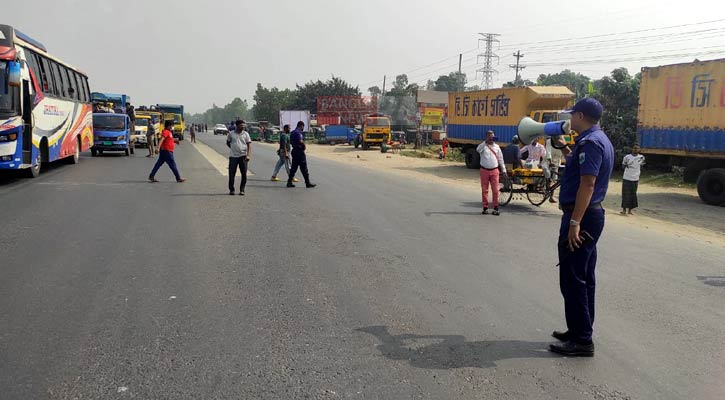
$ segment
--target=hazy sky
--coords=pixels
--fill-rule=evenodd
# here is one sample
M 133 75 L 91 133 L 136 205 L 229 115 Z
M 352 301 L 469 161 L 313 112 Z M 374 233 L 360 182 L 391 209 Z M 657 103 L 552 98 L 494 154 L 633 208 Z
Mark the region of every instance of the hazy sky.
M 334 0 L 294 1 L 290 0 L 118 1 L 94 0 L 33 0 L 2 2 L 2 23 L 12 25 L 45 44 L 51 53 L 89 73 L 92 91 L 129 93 L 135 104 L 184 103 L 191 112 L 203 111 L 214 103 L 222 106 L 237 96 L 248 100 L 251 106 L 256 83 L 284 88 L 315 79 L 327 79 L 333 74 L 359 86 L 364 93 L 372 85 L 382 86 L 383 74 L 391 81 L 398 74 L 407 72 L 411 82 L 424 83 L 458 68 L 458 54 L 463 52 L 463 69 L 471 83 L 475 78 L 478 32 L 501 33 L 497 85 L 514 78 L 512 53 L 520 49 L 524 55 L 522 77 L 534 80 L 541 73 L 557 72 L 566 68 L 597 78 L 622 65 L 634 73 L 643 65 L 657 65 L 725 57 L 725 1 L 693 0 L 666 5 L 662 0 L 559 1 L 409 0 L 376 0 L 354 1 Z

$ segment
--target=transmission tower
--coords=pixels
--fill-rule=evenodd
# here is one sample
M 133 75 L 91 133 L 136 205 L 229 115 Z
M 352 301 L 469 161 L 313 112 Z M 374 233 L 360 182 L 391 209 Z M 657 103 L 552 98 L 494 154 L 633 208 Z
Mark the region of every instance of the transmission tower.
M 485 42 L 485 52 L 477 55 L 477 63 L 481 64 L 480 58 L 484 58 L 483 67 L 476 70 L 477 76 L 480 72 L 482 75 L 481 87 L 485 89 L 489 89 L 492 87 L 494 74 L 499 73 L 494 67 L 494 60 L 496 65 L 498 66 L 499 56 L 495 54 L 493 49 L 494 43 L 501 43 L 497 38 L 501 34 L 489 33 L 478 33 L 482 37 L 478 39 L 480 48 L 481 42 Z
M 515 76 L 514 85 L 518 86 L 522 86 L 523 82 L 520 75 L 520 71 L 527 67 L 526 66 L 520 64 L 520 58 L 524 57 L 524 56 L 520 51 L 520 50 L 513 54 L 513 55 L 516 59 L 516 64 L 513 64 L 509 65 L 510 68 L 515 69 Z

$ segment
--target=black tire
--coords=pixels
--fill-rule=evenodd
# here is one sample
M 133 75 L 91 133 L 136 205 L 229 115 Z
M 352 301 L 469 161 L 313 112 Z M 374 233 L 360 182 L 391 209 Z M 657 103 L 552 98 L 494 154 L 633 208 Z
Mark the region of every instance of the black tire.
M 26 176 L 29 178 L 36 178 L 40 175 L 41 169 L 41 157 L 39 152 L 36 158 L 36 160 L 35 165 L 27 169 Z
M 700 176 L 697 182 L 698 195 L 707 205 L 721 206 L 725 206 L 725 168 L 715 168 L 704 171 Z
M 368 143 L 363 141 L 362 144 L 362 150 L 368 150 L 369 148 L 369 147 Z
M 505 174 L 501 174 L 499 181 L 499 206 L 506 206 L 511 201 L 513 194 L 513 189 L 512 184 L 510 178 Z
M 93 148 L 91 150 L 91 155 L 92 157 L 96 157 L 98 154 L 97 150 Z
M 76 143 L 76 148 L 74 154 L 70 157 L 68 159 L 68 163 L 71 164 L 78 164 L 80 156 L 81 141 L 80 138 L 77 138 Z
M 467 168 L 470 169 L 479 169 L 480 167 L 480 155 L 475 149 L 471 148 L 470 148 L 466 151 L 465 158 L 465 163 Z
M 103 155 L 104 154 L 103 150 L 98 150 L 98 154 L 101 155 Z

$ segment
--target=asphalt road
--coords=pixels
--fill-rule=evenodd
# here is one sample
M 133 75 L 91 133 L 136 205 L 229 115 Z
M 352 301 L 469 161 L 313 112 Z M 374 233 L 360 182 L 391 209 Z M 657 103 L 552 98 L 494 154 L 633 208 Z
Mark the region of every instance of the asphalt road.
M 145 182 L 153 162 L 140 149 L 135 157 L 83 157 L 78 166 L 56 166 L 34 180 L 0 179 L 0 243 L 0 399 L 296 399 L 301 398 L 404 399 L 721 399 L 725 389 L 725 245 L 699 242 L 612 221 L 607 226 L 599 249 L 596 338 L 597 354 L 593 359 L 565 359 L 546 352 L 550 331 L 565 327 L 554 252 L 559 215 L 523 205 L 509 205 L 500 217 L 479 215 L 478 197 L 453 189 L 400 178 L 310 157 L 310 170 L 317 189 L 289 188 L 269 180 L 276 156 L 271 145 L 254 145 L 247 196 L 228 196 L 225 178 L 187 141 L 175 153 L 186 183 L 177 184 L 166 166 L 157 176 L 159 184 Z M 225 155 L 223 138 L 201 133 L 198 137 Z M 722 218 L 722 210 L 713 209 L 713 218 Z

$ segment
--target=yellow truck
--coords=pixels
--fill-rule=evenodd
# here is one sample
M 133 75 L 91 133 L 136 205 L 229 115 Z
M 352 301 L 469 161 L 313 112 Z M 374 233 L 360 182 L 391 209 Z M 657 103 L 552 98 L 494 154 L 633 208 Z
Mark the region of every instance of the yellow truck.
M 373 114 L 365 117 L 362 133 L 362 146 L 363 150 L 367 150 L 371 146 L 380 146 L 391 141 L 391 122 L 389 117 L 382 114 Z
M 518 134 L 518 124 L 521 118 L 528 116 L 538 122 L 544 123 L 562 119 L 562 111 L 568 108 L 575 96 L 568 88 L 561 86 L 531 86 L 494 89 L 468 92 L 453 92 L 449 94 L 447 136 L 450 146 L 460 148 L 465 155 L 466 167 L 478 170 L 480 163 L 480 156 L 476 151 L 476 147 L 485 140 L 486 131 L 493 130 L 501 145 L 505 146 L 511 143 L 513 136 Z

